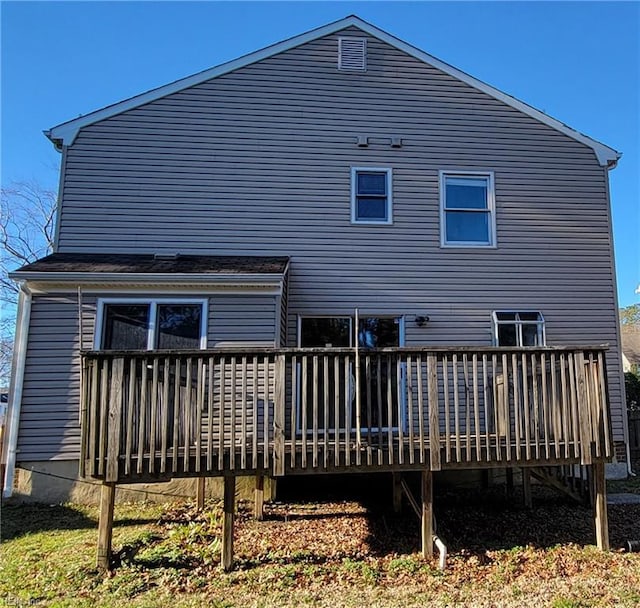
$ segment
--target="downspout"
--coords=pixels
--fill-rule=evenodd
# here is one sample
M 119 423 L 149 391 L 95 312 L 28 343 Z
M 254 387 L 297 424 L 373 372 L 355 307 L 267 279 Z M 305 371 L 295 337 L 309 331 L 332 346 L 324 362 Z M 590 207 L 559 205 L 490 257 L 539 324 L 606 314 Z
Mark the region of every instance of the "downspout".
M 32 293 L 23 281 L 20 285 L 18 305 L 18 315 L 16 323 L 16 328 L 9 394 L 9 401 L 7 418 L 9 427 L 7 439 L 5 476 L 3 490 L 3 497 L 8 498 L 12 495 L 14 479 L 16 459 L 19 426 L 27 348 L 28 335 L 31 311 Z

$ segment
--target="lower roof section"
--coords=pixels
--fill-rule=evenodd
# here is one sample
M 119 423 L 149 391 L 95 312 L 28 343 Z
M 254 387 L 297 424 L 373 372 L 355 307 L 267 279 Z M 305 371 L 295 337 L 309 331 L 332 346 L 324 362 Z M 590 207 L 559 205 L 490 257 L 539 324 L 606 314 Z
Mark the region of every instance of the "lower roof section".
M 232 256 L 125 254 L 101 253 L 55 253 L 20 268 L 8 276 L 14 280 L 26 282 L 30 289 L 47 291 L 57 288 L 77 286 L 93 286 L 111 289 L 122 287 L 163 287 L 178 286 L 191 289 L 216 288 L 280 288 L 288 270 L 289 258 L 285 256 Z

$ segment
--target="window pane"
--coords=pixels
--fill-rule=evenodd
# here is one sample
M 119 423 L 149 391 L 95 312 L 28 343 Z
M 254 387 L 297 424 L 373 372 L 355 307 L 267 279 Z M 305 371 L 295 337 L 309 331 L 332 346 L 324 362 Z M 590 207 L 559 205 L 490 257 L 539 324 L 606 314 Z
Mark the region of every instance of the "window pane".
M 149 304 L 107 304 L 104 309 L 105 316 L 102 348 L 106 350 L 143 350 L 147 348 L 148 327 L 149 319 Z
M 448 209 L 456 208 L 461 209 L 488 209 L 487 194 L 487 188 L 488 184 L 486 179 L 464 178 L 456 178 L 446 177 L 446 198 L 445 207 Z
M 498 346 L 518 346 L 517 341 L 517 337 L 516 328 L 515 324 L 502 324 L 498 326 Z
M 359 172 L 357 175 L 357 195 L 386 195 L 386 173 L 365 173 Z
M 514 312 L 496 312 L 496 318 L 499 320 L 511 320 L 515 321 L 516 317 L 516 313 Z
M 356 202 L 356 219 L 383 220 L 387 220 L 387 201 L 383 198 L 358 198 Z
M 400 326 L 398 322 L 395 318 L 364 318 L 359 320 L 358 337 L 358 345 L 365 348 L 374 348 L 399 347 L 400 332 L 399 331 Z
M 448 211 L 446 214 L 446 242 L 460 242 L 489 243 L 489 214 L 485 212 L 470 212 Z
M 182 304 L 168 305 L 162 304 L 157 306 L 157 333 L 156 341 L 158 349 L 200 349 L 202 306 L 198 304 Z
M 539 346 L 540 344 L 538 337 L 538 324 L 522 324 L 522 332 L 523 346 Z
M 302 318 L 301 323 L 301 347 L 348 347 L 352 344 L 350 338 L 351 324 L 349 318 Z
M 536 312 L 521 312 L 520 311 L 519 316 L 522 321 L 539 321 L 540 319 L 540 313 Z

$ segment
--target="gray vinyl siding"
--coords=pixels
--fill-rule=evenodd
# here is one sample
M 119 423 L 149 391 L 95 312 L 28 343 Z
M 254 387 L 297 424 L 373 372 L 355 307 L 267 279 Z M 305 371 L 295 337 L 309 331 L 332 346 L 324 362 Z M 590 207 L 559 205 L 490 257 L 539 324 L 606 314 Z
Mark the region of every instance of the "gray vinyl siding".
M 201 254 L 291 255 L 288 295 L 288 343 L 295 344 L 297 314 L 350 314 L 356 306 L 364 313 L 406 315 L 406 345 L 429 344 L 491 344 L 491 310 L 532 308 L 545 314 L 548 344 L 610 343 L 609 377 L 615 439 L 623 439 L 623 419 L 606 175 L 590 148 L 374 38 L 368 37 L 367 73 L 337 71 L 337 38 L 345 32 L 318 40 L 83 128 L 67 151 L 58 252 L 179 252 Z M 497 249 L 441 249 L 438 172 L 445 169 L 494 171 L 496 192 Z M 350 167 L 388 167 L 393 169 L 393 226 L 351 225 L 350 221 Z M 424 328 L 417 328 L 411 319 L 418 313 L 432 318 Z M 356 135 L 369 135 L 370 147 L 356 148 Z M 390 136 L 402 137 L 401 149 L 390 148 Z
M 76 297 L 63 295 L 35 296 L 32 303 L 18 439 L 17 462 L 77 457 L 79 450 L 79 376 L 78 309 Z
M 80 446 L 79 422 L 80 378 L 78 297 L 76 293 L 41 296 L 34 296 L 29 330 L 23 394 L 20 419 L 17 462 L 78 458 Z M 254 343 L 266 346 L 275 346 L 276 297 L 257 294 L 195 296 L 209 299 L 207 338 L 209 347 Z M 81 299 L 82 309 L 83 349 L 93 349 L 97 301 L 98 295 L 83 292 Z M 103 297 L 115 298 L 146 297 L 143 293 L 109 294 Z

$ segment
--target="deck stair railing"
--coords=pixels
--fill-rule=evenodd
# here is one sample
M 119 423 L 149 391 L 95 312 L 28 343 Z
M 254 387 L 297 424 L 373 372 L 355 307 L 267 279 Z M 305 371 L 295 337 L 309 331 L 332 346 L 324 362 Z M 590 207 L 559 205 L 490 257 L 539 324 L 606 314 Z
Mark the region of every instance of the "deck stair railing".
M 431 469 L 592 463 L 612 458 L 604 347 L 496 348 L 425 348 L 360 349 L 357 366 L 353 348 L 115 352 L 97 351 L 82 353 L 81 475 L 113 482 L 192 476 L 306 473 L 323 471 Z

